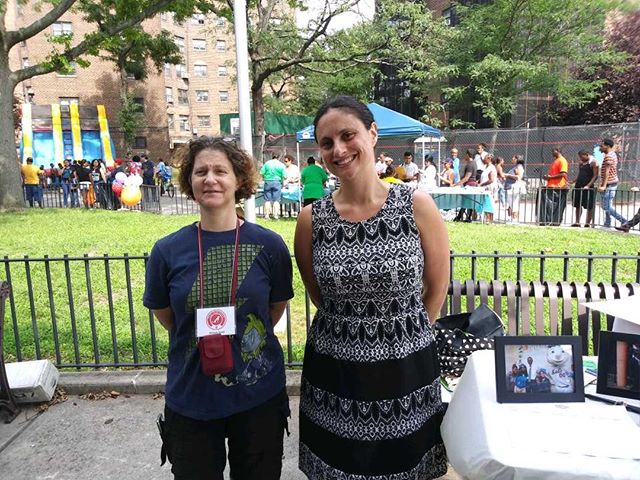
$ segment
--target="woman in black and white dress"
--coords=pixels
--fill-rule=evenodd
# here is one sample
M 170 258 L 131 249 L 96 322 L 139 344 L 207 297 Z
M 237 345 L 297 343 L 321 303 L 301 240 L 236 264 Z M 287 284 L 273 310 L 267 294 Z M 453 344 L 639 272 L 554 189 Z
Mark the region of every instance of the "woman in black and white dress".
M 374 149 L 377 139 L 377 127 L 368 108 L 353 98 L 341 96 L 330 100 L 321 107 L 314 122 L 316 139 L 326 168 L 340 179 L 342 188 L 304 208 L 299 218 L 295 238 L 296 259 L 304 282 L 318 310 L 310 330 L 306 346 L 301 390 L 299 467 L 310 479 L 371 480 L 420 480 L 436 478 L 447 472 L 446 454 L 440 435 L 440 424 L 444 410 L 441 402 L 438 359 L 431 324 L 436 319 L 445 297 L 449 281 L 448 234 L 435 204 L 427 194 L 406 185 L 383 182 L 376 175 Z

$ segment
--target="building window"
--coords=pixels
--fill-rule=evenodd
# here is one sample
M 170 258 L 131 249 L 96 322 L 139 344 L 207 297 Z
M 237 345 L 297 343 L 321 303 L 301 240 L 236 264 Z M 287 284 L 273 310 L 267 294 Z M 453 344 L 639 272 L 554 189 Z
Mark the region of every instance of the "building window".
M 218 66 L 217 73 L 219 77 L 224 77 L 228 75 L 227 68 L 226 66 Z
M 189 104 L 188 95 L 188 90 L 184 89 L 178 89 L 178 104 L 181 105 L 187 105 Z
M 207 90 L 196 90 L 196 101 L 199 103 L 205 103 L 209 102 L 209 91 Z
M 67 106 L 71 104 L 79 104 L 79 98 L 77 97 L 59 97 L 59 104 L 61 105 L 65 105 Z
M 211 117 L 208 115 L 204 116 L 197 116 L 198 123 L 198 127 L 209 128 L 211 127 Z
M 185 47 L 184 41 L 184 37 L 179 36 L 175 35 L 177 36 L 174 36 L 174 42 L 178 48 L 181 53 L 184 53 L 184 45 Z
M 65 35 L 73 33 L 72 22 L 56 22 L 52 24 L 52 36 L 58 36 Z
M 137 107 L 137 111 L 140 113 L 144 113 L 145 108 L 144 105 L 144 98 L 142 97 L 134 97 L 133 99 L 134 105 L 135 103 Z
M 208 68 L 206 64 L 202 63 L 197 63 L 195 64 L 194 65 L 194 71 L 193 69 L 194 76 L 199 77 L 206 77 L 208 74 Z
M 444 21 L 445 25 L 450 26 L 452 27 L 457 25 L 459 22 L 458 16 L 456 15 L 456 11 L 454 6 L 452 6 L 442 11 L 442 17 Z
M 136 136 L 134 140 L 134 144 L 133 147 L 137 149 L 143 149 L 147 148 L 147 141 L 146 137 L 142 136 Z
M 164 76 L 168 78 L 171 78 L 172 74 L 172 65 L 168 63 L 166 63 L 165 62 L 163 72 L 164 70 Z
M 167 116 L 167 120 L 168 130 L 171 131 L 174 129 L 174 114 L 168 114 Z
M 186 132 L 190 131 L 189 124 L 189 116 L 187 115 L 179 115 L 179 127 L 180 131 Z
M 192 42 L 193 50 L 196 51 L 206 51 L 206 40 L 204 39 L 193 39 Z
M 171 87 L 165 87 L 165 95 L 166 103 L 169 104 L 173 104 L 174 100 L 173 95 L 173 88 Z
M 225 52 L 226 50 L 226 41 L 224 40 L 217 40 L 216 43 L 216 50 L 219 52 Z
M 221 27 L 221 26 L 225 26 L 226 22 L 226 19 L 223 17 L 217 17 L 215 21 L 216 26 Z
M 176 76 L 179 78 L 188 78 L 188 74 L 187 67 L 183 64 L 180 64 L 176 65 Z
M 219 92 L 219 101 L 222 103 L 228 103 L 229 99 L 229 95 L 228 91 L 224 91 L 222 90 L 220 91 Z
M 201 13 L 197 13 L 192 15 L 191 22 L 194 25 L 204 25 L 205 23 L 205 15 Z

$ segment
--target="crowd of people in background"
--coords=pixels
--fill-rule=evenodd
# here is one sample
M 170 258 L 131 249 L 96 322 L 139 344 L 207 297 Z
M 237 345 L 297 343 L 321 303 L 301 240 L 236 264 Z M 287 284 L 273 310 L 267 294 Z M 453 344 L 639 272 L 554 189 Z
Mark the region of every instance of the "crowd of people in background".
M 161 195 L 164 187 L 171 182 L 172 170 L 161 158 L 156 165 L 146 154 L 134 155 L 129 159 L 116 159 L 110 168 L 103 159 L 98 158 L 90 161 L 85 159 L 75 160 L 67 159 L 56 165 L 51 162 L 48 168 L 35 165 L 30 156 L 21 167 L 25 199 L 31 207 L 38 206 L 43 208 L 45 191 L 61 194 L 61 206 L 68 208 L 97 208 L 118 210 L 121 206 L 118 197 L 112 191 L 116 175 L 121 172 L 127 175 L 140 175 L 143 181 L 142 185 L 149 187 L 161 186 Z M 143 188 L 146 201 L 157 201 L 157 188 Z
M 425 191 L 450 187 L 479 187 L 490 194 L 493 205 L 498 205 L 506 211 L 506 223 L 518 223 L 522 196 L 527 193 L 524 156 L 516 154 L 509 159 L 491 153 L 485 143 L 478 143 L 475 148 L 465 149 L 461 158 L 459 148 L 452 147 L 447 157 L 438 164 L 432 155 L 425 155 L 421 165 L 417 165 L 410 150 L 403 153 L 402 160 L 397 162 L 385 151 L 380 152 L 375 163 L 375 169 L 379 178 L 388 183 L 404 183 Z M 569 163 L 558 146 L 552 149 L 552 162 L 535 199 L 539 224 L 555 226 L 562 223 L 567 200 L 570 199 L 575 211 L 574 227 L 593 227 L 597 192 L 601 193 L 601 206 L 604 213 L 603 227 L 627 232 L 640 222 L 640 210 L 630 221 L 623 217 L 613 206 L 619 181 L 617 173 L 618 158 L 612 139 L 604 138 L 598 147 L 604 158 L 600 164 L 588 150 L 581 150 L 578 154 L 577 175 L 572 179 L 568 178 Z M 121 207 L 118 197 L 112 193 L 111 187 L 118 172 L 141 175 L 145 187 L 160 185 L 160 196 L 171 182 L 172 170 L 161 158 L 156 164 L 144 153 L 124 160 L 116 159 L 114 167 L 107 167 L 103 159 L 85 160 L 66 160 L 58 165 L 36 166 L 30 158 L 21 166 L 25 198 L 30 206 L 43 206 L 43 192 L 47 190 L 58 191 L 62 194 L 62 206 L 71 207 L 117 209 Z M 310 155 L 302 171 L 293 155 L 273 153 L 259 171 L 263 181 L 264 217 L 278 219 L 283 210 L 291 216 L 297 216 L 300 207 L 291 204 L 281 205 L 283 188 L 300 188 L 301 204 L 306 205 L 339 186 L 339 180 L 328 173 L 320 161 Z M 480 218 L 475 209 L 459 208 L 453 221 L 471 222 Z M 158 202 L 158 190 L 154 188 L 142 188 L 145 202 Z M 494 212 L 484 211 L 483 221 L 489 223 L 493 221 Z M 612 219 L 618 220 L 619 225 L 613 225 Z
M 402 163 L 396 166 L 393 159 L 385 152 L 381 152 L 376 163 L 376 170 L 380 178 L 389 183 L 404 182 L 429 191 L 439 187 L 480 187 L 491 195 L 492 202 L 506 209 L 506 223 L 518 223 L 522 195 L 527 193 L 525 178 L 525 161 L 522 155 L 516 154 L 508 161 L 503 157 L 490 153 L 486 144 L 480 143 L 473 149 L 466 149 L 461 159 L 457 148 L 451 148 L 450 155 L 441 162 L 439 172 L 431 155 L 426 155 L 421 169 L 414 162 L 411 152 L 404 152 Z M 593 227 L 594 214 L 597 192 L 601 192 L 601 204 L 604 214 L 603 228 L 615 228 L 626 233 L 640 222 L 640 210 L 633 220 L 626 220 L 613 206 L 619 181 L 617 173 L 618 157 L 611 139 L 605 138 L 598 147 L 604 158 L 600 167 L 592 154 L 586 150 L 581 150 L 578 155 L 578 172 L 574 180 L 568 179 L 569 163 L 558 146 L 552 149 L 553 160 L 546 175 L 542 176 L 543 181 L 535 204 L 539 205 L 538 218 L 541 225 L 561 225 L 569 192 L 572 186 L 571 202 L 575 210 L 574 227 Z M 473 209 L 462 208 L 457 211 L 454 221 L 470 222 L 479 218 Z M 484 222 L 493 222 L 493 212 L 484 212 Z M 620 226 L 614 226 L 611 219 L 619 220 Z M 584 224 L 581 220 L 586 210 Z

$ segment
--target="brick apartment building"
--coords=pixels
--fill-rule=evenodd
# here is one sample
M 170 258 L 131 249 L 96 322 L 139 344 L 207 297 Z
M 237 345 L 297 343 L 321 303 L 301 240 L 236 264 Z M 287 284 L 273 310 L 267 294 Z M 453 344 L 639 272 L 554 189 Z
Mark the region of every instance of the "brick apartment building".
M 133 153 L 146 151 L 154 158 L 170 159 L 176 148 L 185 143 L 194 135 L 210 134 L 215 136 L 220 131 L 219 114 L 237 112 L 237 90 L 233 79 L 235 75 L 235 49 L 233 32 L 227 20 L 210 15 L 196 14 L 181 23 L 175 22 L 171 13 L 159 15 L 144 22 L 143 27 L 149 34 L 167 30 L 172 34 L 183 55 L 183 63 L 179 65 L 166 65 L 160 74 L 150 65 L 148 78 L 143 81 L 129 80 L 129 91 L 142 107 L 146 125 L 137 132 Z M 54 73 L 32 78 L 18 85 L 15 92 L 17 96 L 38 105 L 56 104 L 105 105 L 110 129 L 116 148 L 116 156 L 123 157 L 126 153 L 117 115 L 120 107 L 120 77 L 114 63 L 95 57 L 86 57 L 92 64 L 86 68 L 77 67 L 71 76 Z M 11 69 L 40 63 L 51 50 L 46 36 L 73 33 L 75 43 L 91 31 L 91 25 L 84 22 L 78 14 L 66 13 L 55 23 L 36 36 L 11 49 Z M 8 0 L 7 29 L 16 29 L 30 24 L 43 14 L 34 8 L 34 2 L 21 5 L 15 0 Z

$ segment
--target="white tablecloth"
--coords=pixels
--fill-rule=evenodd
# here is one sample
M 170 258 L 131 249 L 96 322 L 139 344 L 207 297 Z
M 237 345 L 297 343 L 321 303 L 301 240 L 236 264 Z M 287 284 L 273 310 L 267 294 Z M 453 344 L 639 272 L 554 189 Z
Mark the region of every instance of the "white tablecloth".
M 513 438 L 513 423 L 506 425 L 516 409 L 526 407 L 497 403 L 495 388 L 494 351 L 479 351 L 472 355 L 458 384 L 444 419 L 441 430 L 451 465 L 465 479 L 523 479 L 540 480 L 549 479 L 604 480 L 609 479 L 640 480 L 640 461 L 627 458 L 614 458 L 576 453 L 561 453 L 544 451 L 536 440 L 524 429 L 517 439 Z M 594 402 L 585 404 L 535 404 L 530 407 L 539 410 L 558 408 L 557 405 L 573 406 L 577 409 L 620 408 Z M 606 451 L 613 438 L 620 440 L 620 435 L 610 435 L 608 439 L 594 432 L 588 442 L 596 452 Z M 640 432 L 640 428 L 632 424 L 629 438 L 635 442 L 635 434 Z M 548 419 L 549 436 L 554 435 L 554 422 Z M 638 457 L 640 459 L 640 443 L 637 443 Z M 576 444 L 585 437 L 582 431 L 580 439 L 576 439 Z

